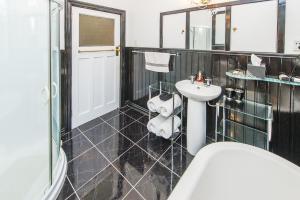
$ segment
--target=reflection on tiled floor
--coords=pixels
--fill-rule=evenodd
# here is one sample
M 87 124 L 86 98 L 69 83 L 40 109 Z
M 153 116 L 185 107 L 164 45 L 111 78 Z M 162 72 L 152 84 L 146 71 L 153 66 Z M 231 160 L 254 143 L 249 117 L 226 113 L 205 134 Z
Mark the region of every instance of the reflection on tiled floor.
M 137 200 L 159 200 L 167 199 L 170 194 L 193 158 L 186 150 L 186 141 L 184 135 L 182 142 L 180 138 L 173 144 L 169 141 L 158 137 L 148 132 L 146 126 L 148 119 L 144 114 L 128 106 L 125 106 L 93 120 L 67 133 L 62 136 L 63 148 L 67 156 L 68 162 L 68 171 L 66 180 L 63 188 L 57 200 L 108 200 L 112 199 Z

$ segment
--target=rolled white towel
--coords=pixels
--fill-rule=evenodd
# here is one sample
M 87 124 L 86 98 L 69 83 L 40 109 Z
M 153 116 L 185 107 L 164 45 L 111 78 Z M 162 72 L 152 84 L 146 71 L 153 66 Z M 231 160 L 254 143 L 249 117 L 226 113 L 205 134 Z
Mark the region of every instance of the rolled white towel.
M 171 117 L 167 119 L 161 124 L 161 125 L 158 132 L 159 136 L 164 137 L 162 138 L 169 139 L 172 135 L 172 117 Z M 174 116 L 174 128 L 175 132 L 177 132 L 180 125 L 181 125 L 181 121 L 179 117 L 178 116 Z
M 169 117 L 172 114 L 173 110 L 173 98 L 172 98 L 168 100 L 163 102 L 158 108 L 157 111 L 158 112 L 163 116 L 165 117 Z M 181 107 L 182 101 L 179 95 L 175 94 L 174 97 L 174 109 L 178 108 L 180 105 Z
M 160 100 L 159 96 L 155 96 L 157 97 L 153 97 L 152 99 L 148 100 L 147 105 L 148 109 L 152 112 L 158 112 L 158 109 L 161 104 L 165 102 L 161 100 Z
M 166 120 L 166 118 L 162 117 L 164 116 L 159 115 L 158 116 L 152 119 L 148 122 L 147 127 L 148 131 L 154 133 L 158 136 L 159 136 L 159 128 Z

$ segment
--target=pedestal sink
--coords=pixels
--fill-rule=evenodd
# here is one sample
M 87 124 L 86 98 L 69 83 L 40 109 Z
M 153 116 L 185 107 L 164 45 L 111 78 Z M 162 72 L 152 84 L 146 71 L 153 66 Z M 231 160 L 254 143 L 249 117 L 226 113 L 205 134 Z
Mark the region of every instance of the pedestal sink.
M 190 80 L 182 80 L 184 81 L 177 82 L 175 86 L 179 92 L 183 95 L 188 98 L 187 126 L 187 149 L 190 154 L 194 155 L 205 145 L 206 141 L 206 102 L 214 99 L 218 97 L 221 93 L 221 87 L 213 85 L 208 86 L 192 84 Z

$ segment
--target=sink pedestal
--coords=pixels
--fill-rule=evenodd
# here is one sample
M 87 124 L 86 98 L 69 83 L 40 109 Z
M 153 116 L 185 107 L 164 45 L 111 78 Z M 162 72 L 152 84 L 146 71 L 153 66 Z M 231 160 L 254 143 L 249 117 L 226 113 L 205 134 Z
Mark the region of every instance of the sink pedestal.
M 189 154 L 196 155 L 199 150 L 206 144 L 206 102 L 210 101 L 217 98 L 221 94 L 222 90 L 221 87 L 213 85 L 208 86 L 201 84 L 194 84 L 189 80 L 184 80 L 176 83 L 176 87 L 179 92 L 183 95 L 188 98 L 188 102 L 187 125 L 187 147 Z
M 204 102 L 196 101 L 192 99 L 188 99 L 188 103 L 187 124 L 187 149 L 190 154 L 195 155 L 206 143 L 206 102 Z

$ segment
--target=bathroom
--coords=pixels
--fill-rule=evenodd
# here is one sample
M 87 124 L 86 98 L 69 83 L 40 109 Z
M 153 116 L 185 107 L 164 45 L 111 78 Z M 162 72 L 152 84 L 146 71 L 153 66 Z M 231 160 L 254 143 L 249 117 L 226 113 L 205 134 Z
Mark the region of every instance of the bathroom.
M 299 0 L 91 0 L 0 0 L 0 54 L 0 92 L 0 124 L 1 128 L 0 155 L 0 199 L 11 200 L 98 200 L 103 199 L 146 200 L 182 199 L 190 200 L 281 199 L 296 200 L 300 199 L 300 124 L 300 45 Z

